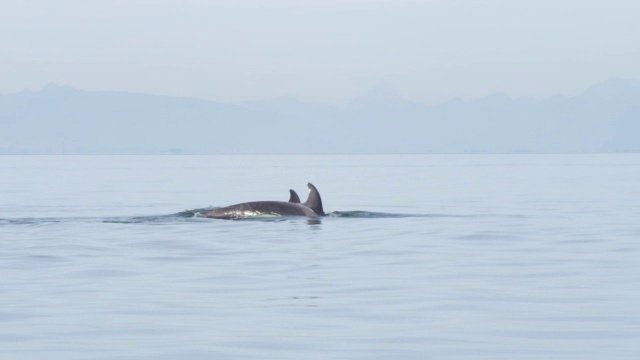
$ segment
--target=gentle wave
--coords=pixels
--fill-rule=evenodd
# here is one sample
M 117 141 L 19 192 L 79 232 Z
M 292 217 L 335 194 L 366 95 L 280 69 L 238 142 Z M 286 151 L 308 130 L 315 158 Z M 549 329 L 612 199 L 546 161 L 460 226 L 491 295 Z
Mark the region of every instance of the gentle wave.
M 29 225 L 51 223 L 70 223 L 77 222 L 81 223 L 96 222 L 122 224 L 163 223 L 188 222 L 191 220 L 201 219 L 205 219 L 205 214 L 215 208 L 210 207 L 185 210 L 177 213 L 164 215 L 113 217 L 55 217 L 33 218 L 10 218 L 0 219 L 0 225 Z M 491 217 L 520 218 L 525 217 L 521 215 L 503 214 L 417 214 L 374 212 L 359 210 L 352 211 L 336 211 L 328 213 L 323 218 L 371 219 L 415 218 L 468 218 Z M 280 221 L 285 220 L 310 219 L 306 217 L 296 216 L 272 216 L 268 217 L 252 217 L 235 220 Z
M 181 221 L 186 221 L 195 217 L 191 216 L 182 216 L 178 214 L 169 214 L 171 215 L 149 216 L 108 217 L 65 217 L 55 218 L 51 217 L 43 218 L 10 218 L 0 219 L 0 226 L 5 225 L 37 225 L 41 224 L 70 223 L 104 223 L 127 224 L 154 223 L 167 223 Z
M 471 217 L 475 215 L 464 215 L 442 214 L 416 214 L 394 213 L 377 212 L 363 211 L 357 210 L 355 211 L 338 211 L 332 212 L 327 214 L 328 217 L 347 218 L 404 218 L 427 217 Z

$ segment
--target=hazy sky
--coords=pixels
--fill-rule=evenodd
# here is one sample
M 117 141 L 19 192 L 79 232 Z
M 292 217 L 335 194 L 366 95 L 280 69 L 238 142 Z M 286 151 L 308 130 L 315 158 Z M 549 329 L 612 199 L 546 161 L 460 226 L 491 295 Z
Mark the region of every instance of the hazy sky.
M 612 77 L 640 78 L 640 1 L 636 0 L 337 0 L 247 0 L 208 1 L 184 0 L 0 0 L 0 93 L 16 92 L 26 88 L 37 89 L 50 82 L 91 90 L 119 90 L 194 97 L 232 103 L 291 95 L 305 101 L 342 105 L 382 81 L 390 83 L 402 97 L 430 105 L 456 96 L 464 98 L 482 97 L 501 90 L 512 96 L 546 97 L 558 93 L 577 94 L 593 83 Z

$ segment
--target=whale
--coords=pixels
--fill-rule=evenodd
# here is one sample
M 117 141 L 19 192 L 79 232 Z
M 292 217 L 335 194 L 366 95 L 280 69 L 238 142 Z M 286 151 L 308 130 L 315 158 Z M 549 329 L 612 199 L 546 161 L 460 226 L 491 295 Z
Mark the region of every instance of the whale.
M 205 217 L 219 219 L 239 219 L 252 217 L 271 216 L 296 216 L 317 217 L 325 215 L 320 195 L 316 187 L 310 183 L 306 183 L 309 190 L 308 199 L 302 204 L 299 197 L 295 190 L 289 189 L 290 195 L 289 201 L 262 201 L 246 202 L 215 209 L 205 214 Z

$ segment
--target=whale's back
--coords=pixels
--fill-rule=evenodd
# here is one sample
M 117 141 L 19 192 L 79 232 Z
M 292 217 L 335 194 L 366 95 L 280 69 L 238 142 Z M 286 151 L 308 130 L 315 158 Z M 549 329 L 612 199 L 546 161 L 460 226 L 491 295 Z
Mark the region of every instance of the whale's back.
M 308 207 L 298 203 L 275 201 L 259 201 L 255 202 L 247 202 L 212 210 L 204 216 L 209 218 L 230 219 L 265 216 L 318 216 L 318 214 Z

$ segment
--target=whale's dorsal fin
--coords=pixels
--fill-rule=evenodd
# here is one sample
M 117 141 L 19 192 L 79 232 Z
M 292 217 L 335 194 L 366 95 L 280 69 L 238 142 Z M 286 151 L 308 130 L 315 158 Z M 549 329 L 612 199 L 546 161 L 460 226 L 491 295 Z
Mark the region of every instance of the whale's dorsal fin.
M 320 195 L 318 191 L 314 185 L 309 182 L 307 185 L 309 189 L 309 193 L 308 197 L 306 201 L 303 205 L 304 205 L 310 208 L 317 214 L 321 216 L 325 215 L 323 208 L 321 199 Z
M 290 198 L 288 202 L 293 203 L 301 203 L 301 201 L 298 195 L 294 190 L 290 189 Z

